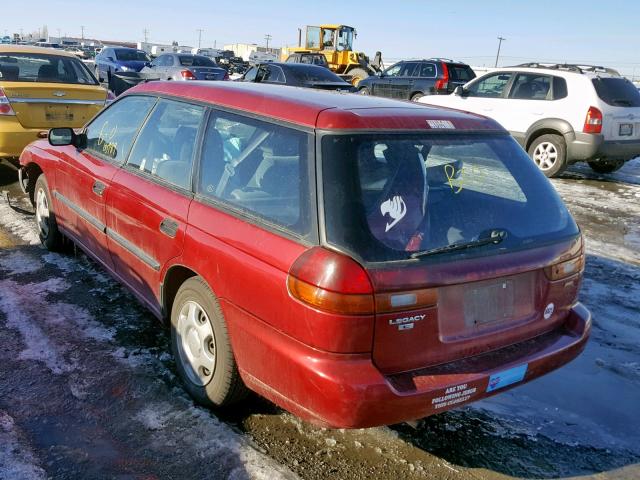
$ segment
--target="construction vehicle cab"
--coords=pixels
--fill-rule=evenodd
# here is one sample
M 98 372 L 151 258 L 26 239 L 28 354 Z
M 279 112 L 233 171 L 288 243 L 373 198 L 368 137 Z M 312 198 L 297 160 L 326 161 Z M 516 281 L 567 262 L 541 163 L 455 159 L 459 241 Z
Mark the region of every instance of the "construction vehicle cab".
M 361 80 L 381 70 L 381 56 L 378 51 L 374 63 L 369 62 L 369 58 L 361 52 L 353 52 L 353 41 L 357 34 L 355 28 L 344 25 L 328 24 L 317 26 L 307 26 L 304 48 L 291 49 L 290 52 L 320 52 L 325 56 L 331 70 L 340 75 L 348 75 L 353 85 L 357 86 Z

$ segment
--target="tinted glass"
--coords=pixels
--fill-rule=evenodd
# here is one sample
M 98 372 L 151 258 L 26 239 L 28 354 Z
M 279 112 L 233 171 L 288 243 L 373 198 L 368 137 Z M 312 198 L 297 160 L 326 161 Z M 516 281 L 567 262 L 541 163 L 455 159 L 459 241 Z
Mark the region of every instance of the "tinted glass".
M 327 239 L 331 244 L 349 251 L 367 261 L 381 261 L 405 259 L 413 252 L 437 248 L 483 238 L 494 230 L 505 230 L 508 236 L 502 243 L 450 254 L 468 256 L 493 254 L 516 249 L 533 247 L 579 234 L 575 223 L 550 183 L 512 138 L 506 135 L 425 135 L 420 136 L 398 135 L 382 136 L 378 135 L 326 136 L 322 142 L 322 159 L 325 220 Z
M 191 174 L 196 142 L 197 134 L 204 115 L 204 107 L 174 101 L 160 100 L 140 132 L 126 165 L 166 181 L 176 186 L 186 189 L 191 189 Z
M 310 67 L 304 68 L 292 68 L 287 70 L 300 82 L 344 82 L 341 78 L 334 73 L 327 69 L 322 67 Z
M 43 54 L 13 53 L 0 53 L 0 80 L 22 82 L 38 82 L 97 85 L 97 81 L 82 62 L 74 57 L 67 57 Z
M 87 149 L 106 157 L 117 163 L 121 163 L 125 160 L 135 136 L 149 112 L 157 100 L 151 97 L 129 96 L 114 103 L 99 115 L 86 129 L 87 139 Z
M 498 73 L 484 78 L 484 79 L 477 81 L 467 87 L 468 95 L 471 96 L 495 98 L 502 97 L 506 87 L 510 80 L 512 75 L 511 73 Z
M 275 83 L 285 83 L 285 77 L 283 72 L 281 68 L 277 66 L 266 66 L 265 69 L 265 73 L 262 81 L 266 82 Z
M 249 81 L 253 82 L 256 78 L 258 72 L 258 68 L 256 67 L 251 67 L 245 74 L 243 78 L 243 81 Z
M 399 76 L 412 76 L 414 72 L 417 68 L 418 67 L 418 63 L 412 62 L 406 62 L 400 71 Z
M 384 72 L 385 77 L 386 76 L 398 76 L 399 73 L 403 65 L 402 62 L 401 64 L 397 64 L 391 67 Z
M 624 78 L 594 78 L 592 82 L 600 99 L 609 105 L 623 107 L 640 107 L 640 94 L 635 86 L 628 80 Z
M 564 78 L 553 76 L 553 100 L 561 99 L 567 97 L 567 86 L 566 82 Z
M 546 75 L 532 74 L 518 74 L 513 82 L 509 96 L 508 98 L 528 100 L 543 100 L 547 99 L 551 88 L 551 77 Z
M 415 71 L 414 75 L 419 77 L 430 78 L 436 78 L 436 65 L 429 63 L 420 63 L 420 68 Z
M 196 55 L 191 56 L 189 55 L 185 56 L 181 55 L 179 58 L 180 64 L 183 66 L 206 67 L 214 67 L 217 65 L 210 58 L 203 56 L 194 56 Z
M 220 114 L 211 118 L 206 131 L 201 161 L 198 191 L 204 196 L 220 200 L 235 209 L 262 217 L 271 223 L 284 227 L 293 232 L 304 235 L 310 231 L 310 196 L 308 182 L 308 152 L 310 136 L 305 133 L 264 122 L 230 114 Z
M 476 77 L 475 73 L 473 71 L 469 66 L 465 65 L 459 65 L 447 64 L 449 75 L 451 80 L 457 82 L 467 82 L 471 80 Z
M 135 50 L 127 49 L 114 49 L 117 60 L 124 61 L 150 61 L 150 59 L 144 51 Z

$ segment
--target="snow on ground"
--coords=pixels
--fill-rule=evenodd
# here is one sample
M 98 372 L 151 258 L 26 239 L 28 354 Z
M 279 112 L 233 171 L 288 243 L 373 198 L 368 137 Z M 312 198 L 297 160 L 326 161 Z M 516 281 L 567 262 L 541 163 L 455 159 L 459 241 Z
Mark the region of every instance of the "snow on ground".
M 38 461 L 32 450 L 17 427 L 12 417 L 4 411 L 0 409 L 0 480 L 38 480 L 48 478 L 44 470 L 38 465 Z
M 32 245 L 40 245 L 40 240 L 32 218 L 28 217 L 12 208 L 7 200 L 8 192 L 4 190 L 0 192 L 0 217 L 3 227 L 11 233 L 24 241 Z M 19 208 L 31 209 L 31 205 L 22 201 L 19 204 Z

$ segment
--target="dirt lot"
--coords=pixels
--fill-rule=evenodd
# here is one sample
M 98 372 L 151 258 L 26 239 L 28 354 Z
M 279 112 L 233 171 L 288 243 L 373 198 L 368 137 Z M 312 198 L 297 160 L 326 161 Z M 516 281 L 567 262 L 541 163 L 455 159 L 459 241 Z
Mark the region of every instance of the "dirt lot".
M 586 234 L 588 259 L 581 299 L 594 313 L 593 336 L 583 355 L 571 364 L 543 378 L 487 400 L 408 425 L 350 431 L 320 429 L 307 424 L 256 397 L 220 417 L 193 404 L 180 385 L 169 351 L 167 333 L 127 292 L 81 253 L 51 254 L 40 248 L 29 204 L 16 187 L 13 168 L 0 164 L 0 333 L 0 447 L 0 479 L 44 478 L 83 479 L 222 478 L 385 479 L 424 478 L 443 479 L 548 478 L 582 477 L 640 479 L 640 189 L 640 158 L 613 175 L 599 177 L 585 167 L 574 167 L 554 183 Z

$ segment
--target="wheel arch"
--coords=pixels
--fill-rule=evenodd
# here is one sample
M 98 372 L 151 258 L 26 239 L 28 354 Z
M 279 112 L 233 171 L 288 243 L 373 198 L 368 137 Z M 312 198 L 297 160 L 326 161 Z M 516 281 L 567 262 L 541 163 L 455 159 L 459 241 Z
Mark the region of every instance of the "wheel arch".
M 572 126 L 564 119 L 550 118 L 537 121 L 527 130 L 524 147 L 527 152 L 534 141 L 539 137 L 546 134 L 553 134 L 562 136 L 567 144 L 575 139 L 575 133 Z
M 37 179 L 40 175 L 44 173 L 42 168 L 36 161 L 31 161 L 22 167 L 19 175 L 19 179 L 21 183 L 21 187 L 29 196 L 33 205 L 34 199 L 34 194 L 35 184 Z
M 174 264 L 168 268 L 163 278 L 160 294 L 162 316 L 165 321 L 170 318 L 172 306 L 177 293 L 181 285 L 188 279 L 197 276 L 204 278 L 191 268 L 181 264 Z

